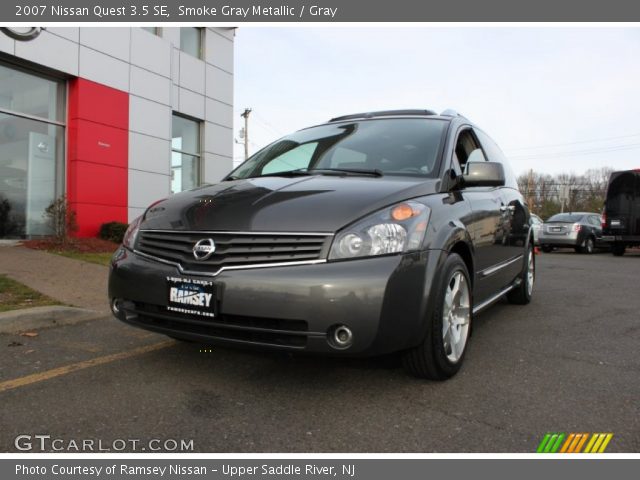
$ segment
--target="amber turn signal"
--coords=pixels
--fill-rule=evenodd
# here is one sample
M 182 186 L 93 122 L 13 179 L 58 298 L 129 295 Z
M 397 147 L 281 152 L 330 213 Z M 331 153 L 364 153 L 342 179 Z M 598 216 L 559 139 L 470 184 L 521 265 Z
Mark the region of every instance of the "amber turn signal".
M 391 218 L 399 222 L 400 222 L 420 213 L 415 210 L 409 205 L 405 203 L 401 203 L 401 204 L 395 207 L 391 210 Z

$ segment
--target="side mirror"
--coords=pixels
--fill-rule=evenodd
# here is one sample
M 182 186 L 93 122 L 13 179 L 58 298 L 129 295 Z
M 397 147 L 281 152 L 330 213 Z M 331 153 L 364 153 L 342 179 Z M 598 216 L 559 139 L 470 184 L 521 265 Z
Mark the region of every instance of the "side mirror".
M 490 187 L 505 186 L 505 177 L 503 165 L 500 163 L 483 161 L 485 162 L 468 162 L 465 167 L 465 171 L 463 174 L 463 187 L 476 187 L 485 186 Z

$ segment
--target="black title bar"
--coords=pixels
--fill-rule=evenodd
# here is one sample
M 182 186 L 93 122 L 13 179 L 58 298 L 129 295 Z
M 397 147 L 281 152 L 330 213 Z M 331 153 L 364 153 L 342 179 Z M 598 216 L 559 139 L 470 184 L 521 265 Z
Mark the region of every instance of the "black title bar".
M 20 22 L 36 25 L 46 22 L 144 22 L 152 24 L 160 24 L 164 22 L 230 23 L 257 22 L 530 22 L 629 22 L 640 21 L 640 4 L 626 0 L 536 0 L 460 0 L 456 1 L 378 0 L 228 0 L 224 1 L 206 0 L 10 0 L 0 2 L 0 23 L 4 25 Z

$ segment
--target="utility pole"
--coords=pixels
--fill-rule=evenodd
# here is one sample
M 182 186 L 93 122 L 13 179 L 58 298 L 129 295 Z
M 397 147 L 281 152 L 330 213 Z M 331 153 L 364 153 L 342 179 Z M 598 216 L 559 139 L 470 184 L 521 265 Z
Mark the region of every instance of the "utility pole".
M 249 116 L 252 110 L 251 108 L 245 108 L 244 112 L 240 116 L 244 118 L 244 143 L 245 161 L 249 156 L 249 141 L 248 122 Z

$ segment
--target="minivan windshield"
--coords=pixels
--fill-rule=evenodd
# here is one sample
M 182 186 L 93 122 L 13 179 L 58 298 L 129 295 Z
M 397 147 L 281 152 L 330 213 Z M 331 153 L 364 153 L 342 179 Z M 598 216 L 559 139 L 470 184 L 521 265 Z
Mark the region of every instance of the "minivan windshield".
M 302 130 L 274 142 L 251 157 L 228 176 L 226 180 L 231 180 L 264 176 L 325 174 L 402 175 L 432 177 L 438 174 L 438 161 L 447 125 L 447 121 L 436 119 L 407 118 L 403 119 L 378 119 L 323 125 Z
M 557 214 L 551 217 L 547 221 L 547 223 L 574 223 L 578 222 L 582 219 L 584 215 L 580 214 L 560 213 L 562 214 Z

